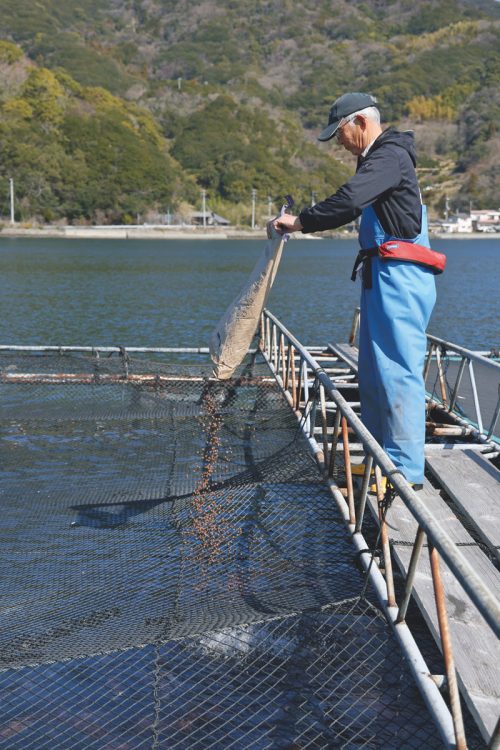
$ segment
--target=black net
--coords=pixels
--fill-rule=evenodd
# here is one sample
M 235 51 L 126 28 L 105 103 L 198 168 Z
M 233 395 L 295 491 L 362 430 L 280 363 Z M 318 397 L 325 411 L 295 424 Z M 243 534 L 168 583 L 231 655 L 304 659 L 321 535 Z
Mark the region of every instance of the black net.
M 209 367 L 174 366 L 122 356 L 106 359 L 57 353 L 53 355 L 2 355 L 1 375 L 2 623 L 0 633 L 0 750 L 150 750 L 348 748 L 439 748 L 439 738 L 383 616 L 369 599 L 360 596 L 364 580 L 331 495 L 323 483 L 295 417 L 275 383 L 248 366 L 232 381 L 221 383 L 208 379 Z

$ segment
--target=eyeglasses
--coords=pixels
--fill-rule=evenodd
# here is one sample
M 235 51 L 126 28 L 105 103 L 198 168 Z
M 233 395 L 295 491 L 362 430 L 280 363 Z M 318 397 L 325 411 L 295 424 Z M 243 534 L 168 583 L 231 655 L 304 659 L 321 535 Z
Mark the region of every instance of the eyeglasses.
M 350 116 L 342 118 L 336 131 L 335 136 L 336 141 L 339 143 L 342 130 L 343 130 L 344 126 L 355 119 L 356 115 L 350 115 Z

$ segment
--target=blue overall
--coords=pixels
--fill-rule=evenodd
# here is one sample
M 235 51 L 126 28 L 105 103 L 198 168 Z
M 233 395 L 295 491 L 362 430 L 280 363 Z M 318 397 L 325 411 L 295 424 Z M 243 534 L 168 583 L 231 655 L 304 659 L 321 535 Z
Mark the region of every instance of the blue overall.
M 372 257 L 372 289 L 361 289 L 361 306 L 359 360 L 359 381 L 362 421 L 407 479 L 414 483 L 423 483 L 424 474 L 425 412 L 425 395 L 423 370 L 426 348 L 426 330 L 436 297 L 434 275 L 432 271 L 416 264 L 395 260 L 382 260 L 378 257 Z M 394 238 L 385 233 L 371 205 L 362 211 L 359 239 L 362 250 L 372 248 Z M 426 210 L 422 205 L 422 222 L 420 235 L 411 239 L 399 238 L 429 247 Z

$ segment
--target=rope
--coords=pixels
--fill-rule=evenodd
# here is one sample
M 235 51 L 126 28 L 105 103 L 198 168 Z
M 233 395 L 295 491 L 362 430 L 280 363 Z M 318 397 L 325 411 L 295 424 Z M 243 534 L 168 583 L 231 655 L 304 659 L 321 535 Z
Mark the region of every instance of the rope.
M 397 493 L 388 480 L 386 491 L 383 499 L 378 501 L 378 505 L 381 517 L 377 536 L 368 567 L 366 571 L 362 590 L 360 597 L 364 598 L 365 596 L 369 581 L 369 577 L 376 554 L 380 552 L 379 546 L 383 524 L 384 524 L 388 511 Z M 389 474 L 402 473 L 398 470 L 394 470 Z

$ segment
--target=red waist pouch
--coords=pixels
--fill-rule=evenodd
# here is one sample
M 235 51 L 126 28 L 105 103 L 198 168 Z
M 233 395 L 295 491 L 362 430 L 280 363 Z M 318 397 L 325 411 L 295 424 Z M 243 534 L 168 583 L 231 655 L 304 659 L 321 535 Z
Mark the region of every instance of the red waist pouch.
M 446 256 L 431 249 L 414 243 L 397 240 L 389 240 L 378 247 L 378 256 L 386 260 L 400 260 L 419 264 L 432 270 L 434 274 L 439 274 L 443 272 L 446 264 Z

